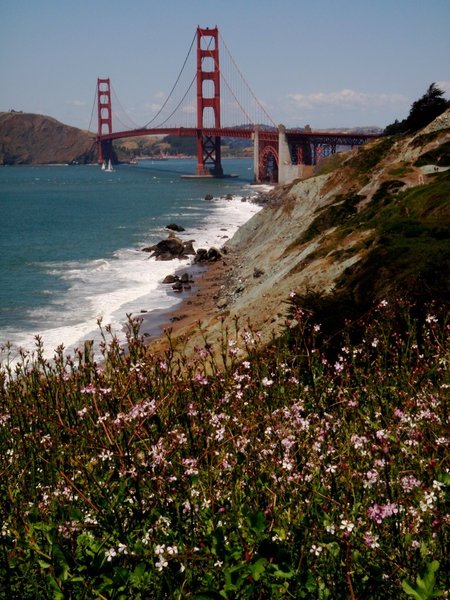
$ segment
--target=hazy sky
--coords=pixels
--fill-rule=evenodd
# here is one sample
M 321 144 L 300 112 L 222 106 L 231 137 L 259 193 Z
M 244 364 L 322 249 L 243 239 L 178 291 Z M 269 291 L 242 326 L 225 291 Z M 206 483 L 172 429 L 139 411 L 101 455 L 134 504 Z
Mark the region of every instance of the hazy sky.
M 124 109 L 142 125 L 154 114 L 150 108 L 169 92 L 180 69 L 197 27 L 219 27 L 223 39 L 257 97 L 262 101 L 275 122 L 291 126 L 309 124 L 314 128 L 374 125 L 382 127 L 407 115 L 413 101 L 423 95 L 430 84 L 436 81 L 450 98 L 450 0 L 209 0 L 0 0 L 0 112 L 12 109 L 49 115 L 67 124 L 87 129 L 91 118 L 97 77 L 109 77 Z

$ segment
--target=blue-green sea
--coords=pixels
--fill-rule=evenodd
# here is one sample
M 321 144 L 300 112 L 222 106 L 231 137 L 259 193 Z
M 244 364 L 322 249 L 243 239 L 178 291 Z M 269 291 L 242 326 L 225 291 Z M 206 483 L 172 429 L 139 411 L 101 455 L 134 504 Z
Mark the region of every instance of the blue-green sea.
M 104 172 L 97 166 L 0 166 L 0 348 L 7 342 L 27 350 L 34 349 L 36 335 L 42 336 L 48 357 L 62 343 L 68 350 L 79 346 L 84 339 L 99 339 L 98 318 L 120 337 L 127 315 L 172 308 L 180 299 L 161 283 L 165 275 L 189 264 L 185 261 L 156 261 L 141 249 L 167 237 L 167 225 L 174 222 L 186 229 L 179 237 L 195 240 L 194 247 L 221 246 L 233 232 L 259 209 L 256 205 L 240 199 L 256 193 L 252 187 L 252 165 L 250 160 L 229 159 L 224 161 L 225 172 L 239 175 L 233 178 L 203 180 L 185 179 L 181 175 L 195 173 L 195 163 L 191 160 L 142 161 L 137 165 L 118 165 L 113 172 Z M 204 199 L 209 193 L 215 198 L 212 202 Z

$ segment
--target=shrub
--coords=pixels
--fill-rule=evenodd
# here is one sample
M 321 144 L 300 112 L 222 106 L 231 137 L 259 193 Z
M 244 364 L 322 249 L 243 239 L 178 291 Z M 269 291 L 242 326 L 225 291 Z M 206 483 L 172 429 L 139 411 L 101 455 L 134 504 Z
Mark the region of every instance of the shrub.
M 15 598 L 334 598 L 394 599 L 432 561 L 439 561 L 439 569 L 433 569 L 433 585 L 442 590 L 448 570 L 446 548 L 447 521 L 444 494 L 449 482 L 445 460 L 447 323 L 432 306 L 419 319 L 407 302 L 379 303 L 365 316 L 330 335 L 293 292 L 290 299 L 292 315 L 283 338 L 264 349 L 250 327 L 223 332 L 221 365 L 213 358 L 207 338 L 191 357 L 176 353 L 168 337 L 168 351 L 154 356 L 139 337 L 139 321 L 130 321 L 127 353 L 123 353 L 114 337 L 103 345 L 103 360 L 98 365 L 87 351 L 66 358 L 60 348 L 52 362 L 44 360 L 39 339 L 34 355 L 22 354 L 20 364 L 4 366 L 0 372 L 1 515 L 0 598 Z

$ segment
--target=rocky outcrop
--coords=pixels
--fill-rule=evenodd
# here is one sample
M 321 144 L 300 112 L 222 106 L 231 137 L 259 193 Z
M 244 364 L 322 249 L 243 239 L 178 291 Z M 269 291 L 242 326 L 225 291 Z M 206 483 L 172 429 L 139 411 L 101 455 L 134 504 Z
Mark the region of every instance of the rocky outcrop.
M 186 272 L 181 275 L 182 276 L 170 274 L 166 276 L 162 282 L 164 284 L 171 284 L 172 289 L 177 292 L 181 292 L 186 290 L 190 290 L 194 281 L 192 275 Z
M 185 231 L 185 228 L 175 223 L 170 223 L 172 224 L 166 225 L 166 229 L 168 229 L 175 232 L 181 232 Z
M 65 125 L 52 118 L 36 114 L 13 112 L 0 113 L 0 164 L 8 165 L 19 164 L 84 164 L 96 162 L 97 152 L 94 138 L 95 134 Z
M 194 249 L 192 240 L 184 241 L 172 234 L 166 239 L 161 241 L 154 245 L 142 249 L 143 251 L 148 253 L 157 260 L 163 260 L 184 259 L 190 256 L 194 256 L 196 254 Z
M 195 263 L 214 262 L 218 260 L 222 257 L 222 253 L 216 248 L 212 247 L 208 249 L 198 249 L 195 256 L 194 261 Z

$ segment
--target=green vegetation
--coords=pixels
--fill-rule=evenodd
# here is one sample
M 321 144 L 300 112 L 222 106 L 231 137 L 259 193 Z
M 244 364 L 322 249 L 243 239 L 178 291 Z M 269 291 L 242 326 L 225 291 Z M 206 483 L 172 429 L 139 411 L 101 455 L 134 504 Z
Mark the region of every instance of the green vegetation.
M 366 175 L 388 154 L 395 142 L 395 137 L 391 136 L 377 140 L 370 144 L 364 145 L 359 148 L 355 155 L 350 158 L 345 162 L 345 166 L 350 167 L 360 174 Z
M 370 202 L 357 212 L 356 207 L 364 198 L 350 194 L 347 198 L 337 197 L 336 202 L 322 209 L 308 228 L 291 247 L 298 246 L 333 228 L 333 232 L 328 234 L 320 246 L 307 260 L 333 252 L 346 236 L 359 231 L 371 231 L 369 238 L 364 237 L 363 244 L 367 249 L 362 258 L 351 268 L 346 270 L 338 282 L 337 290 L 341 296 L 339 303 L 342 312 L 342 302 L 352 307 L 353 314 L 364 312 L 375 299 L 379 300 L 388 295 L 395 289 L 397 294 L 402 290 L 411 297 L 444 302 L 450 295 L 448 275 L 450 271 L 449 219 L 450 207 L 450 171 L 435 174 L 434 180 L 429 184 L 402 190 L 404 183 L 398 180 L 387 180 L 382 183 Z M 330 307 L 332 315 L 338 309 Z
M 327 157 L 321 160 L 316 166 L 314 170 L 314 175 L 324 175 L 330 173 L 340 167 L 347 157 L 345 152 L 338 152 Z
M 424 127 L 430 123 L 437 117 L 450 107 L 450 102 L 443 98 L 444 91 L 438 88 L 435 83 L 432 83 L 423 96 L 412 104 L 408 117 L 400 122 L 397 120 L 393 123 L 385 128 L 385 134 L 390 135 L 409 133 L 413 133 Z
M 318 215 L 304 233 L 302 237 L 302 241 L 309 241 L 331 228 L 341 225 L 349 218 L 357 213 L 356 205 L 362 200 L 362 197 L 351 194 L 344 198 L 338 195 L 334 203 L 319 211 Z
M 395 246 L 411 245 L 411 251 L 423 245 L 428 248 L 427 253 L 431 260 L 435 251 L 449 257 L 445 247 L 449 236 L 448 220 L 450 209 L 450 173 L 447 171 L 436 176 L 434 181 L 427 185 L 410 188 L 404 191 L 396 191 L 401 187 L 401 182 L 390 181 L 381 186 L 374 196 L 373 201 L 355 217 L 355 227 L 374 228 L 383 239 L 383 249 L 387 249 L 393 244 L 393 260 L 396 251 Z M 409 262 L 417 265 L 417 256 Z
M 259 344 L 258 334 L 249 327 L 222 334 L 220 360 L 213 358 L 207 341 L 189 358 L 170 346 L 163 356 L 152 355 L 144 345 L 137 321 L 130 321 L 129 353 L 123 355 L 115 339 L 104 343 L 102 364 L 95 364 L 87 352 L 65 359 L 61 349 L 53 364 L 43 359 L 39 340 L 35 356 L 22 354 L 20 364 L 2 371 L 0 423 L 2 548 L 0 559 L 0 598 L 171 598 L 333 598 L 397 599 L 423 581 L 435 592 L 445 588 L 447 571 L 445 497 L 449 482 L 445 457 L 447 333 L 444 317 L 436 307 L 429 307 L 419 319 L 408 302 L 380 302 L 361 320 L 340 324 L 339 333 L 330 334 L 311 311 L 305 309 L 301 298 L 293 293 L 290 299 L 292 315 L 284 336 L 266 349 Z M 431 562 L 433 578 L 419 579 Z
M 408 163 L 404 163 L 388 171 L 388 175 L 394 177 L 402 177 L 412 173 L 413 171 L 412 165 Z
M 440 167 L 446 167 L 450 166 L 450 141 L 440 145 L 436 148 L 425 153 L 421 155 L 415 163 L 415 166 L 420 166 L 429 164 L 433 164 Z

